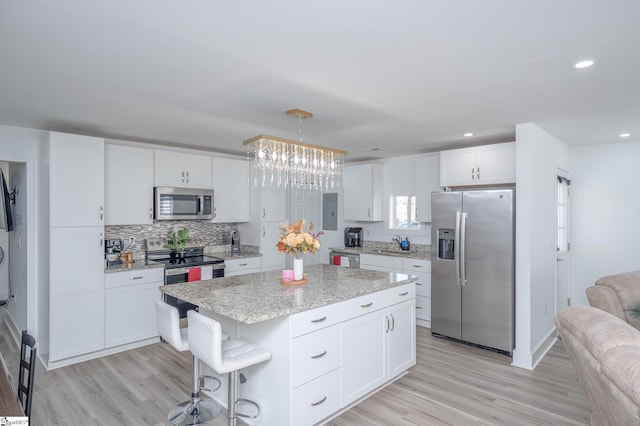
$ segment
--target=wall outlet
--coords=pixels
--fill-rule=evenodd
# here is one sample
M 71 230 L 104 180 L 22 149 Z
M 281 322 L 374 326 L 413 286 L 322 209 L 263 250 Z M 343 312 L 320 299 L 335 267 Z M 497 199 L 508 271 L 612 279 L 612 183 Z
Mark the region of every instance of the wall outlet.
M 129 246 L 131 247 L 135 245 L 136 243 L 136 236 L 129 236 Z

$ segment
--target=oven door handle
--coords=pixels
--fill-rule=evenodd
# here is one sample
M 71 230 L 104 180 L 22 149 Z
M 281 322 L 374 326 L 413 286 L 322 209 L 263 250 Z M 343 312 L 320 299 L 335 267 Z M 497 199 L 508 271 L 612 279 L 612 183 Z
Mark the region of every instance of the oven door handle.
M 190 268 L 178 268 L 174 269 L 166 270 L 166 276 L 171 276 L 183 274 L 188 274 L 188 272 Z

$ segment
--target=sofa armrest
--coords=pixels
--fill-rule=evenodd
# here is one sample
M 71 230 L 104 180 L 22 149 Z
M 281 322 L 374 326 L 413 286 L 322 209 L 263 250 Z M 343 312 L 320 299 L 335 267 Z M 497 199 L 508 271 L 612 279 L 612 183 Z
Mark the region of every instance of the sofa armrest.
M 586 288 L 586 293 L 589 303 L 593 307 L 598 308 L 615 316 L 627 322 L 627 320 L 621 304 L 615 292 L 609 287 L 602 285 L 597 285 Z

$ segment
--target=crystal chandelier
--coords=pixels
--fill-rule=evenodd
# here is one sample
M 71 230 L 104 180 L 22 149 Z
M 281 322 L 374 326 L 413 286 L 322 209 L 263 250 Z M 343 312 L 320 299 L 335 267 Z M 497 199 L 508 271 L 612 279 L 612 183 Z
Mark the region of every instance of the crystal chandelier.
M 244 141 L 248 149 L 248 155 L 253 156 L 255 185 L 285 187 L 290 186 L 294 188 L 305 189 L 312 189 L 324 191 L 336 189 L 340 186 L 342 180 L 344 160 L 346 151 L 304 143 L 302 141 L 302 119 L 311 118 L 313 113 L 297 109 L 293 109 L 286 112 L 289 116 L 297 116 L 299 123 L 300 142 L 272 136 L 260 135 Z

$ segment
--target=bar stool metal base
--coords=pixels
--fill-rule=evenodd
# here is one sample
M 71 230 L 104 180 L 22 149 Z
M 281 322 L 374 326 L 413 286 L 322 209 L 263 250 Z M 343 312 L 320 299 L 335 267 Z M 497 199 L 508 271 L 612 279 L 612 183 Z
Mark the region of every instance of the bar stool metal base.
M 171 424 L 183 426 L 198 425 L 206 423 L 219 415 L 221 411 L 221 407 L 216 401 L 210 400 L 201 400 L 198 396 L 189 401 L 184 402 L 178 405 L 171 410 L 168 415 L 168 419 Z

